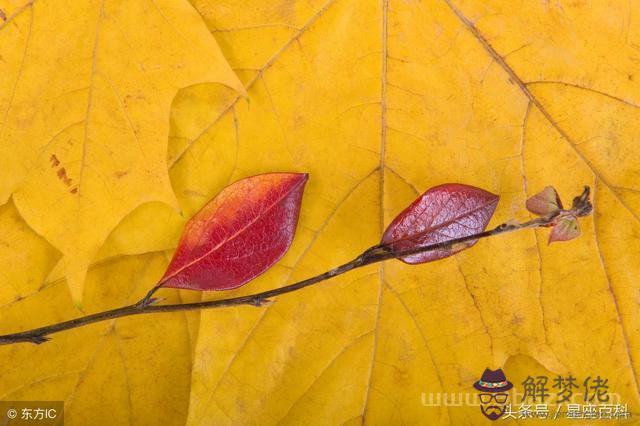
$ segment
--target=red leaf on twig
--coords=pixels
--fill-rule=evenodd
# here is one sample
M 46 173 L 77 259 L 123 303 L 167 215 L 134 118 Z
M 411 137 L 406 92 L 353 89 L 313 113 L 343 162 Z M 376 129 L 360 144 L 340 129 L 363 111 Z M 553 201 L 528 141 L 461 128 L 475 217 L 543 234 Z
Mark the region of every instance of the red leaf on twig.
M 444 184 L 428 190 L 419 197 L 406 209 L 395 218 L 386 230 L 381 241 L 384 244 L 389 244 L 394 251 L 404 251 L 471 235 L 483 231 L 491 218 L 499 200 L 498 196 L 481 189 L 461 184 Z M 400 258 L 406 263 L 415 264 L 428 262 L 444 258 L 454 254 L 474 244 L 478 240 L 472 240 L 458 247 L 425 252 Z
M 548 244 L 558 241 L 568 241 L 580 236 L 580 227 L 577 218 L 573 214 L 567 213 L 563 213 L 556 218 L 548 240 Z
M 303 190 L 309 175 L 294 173 L 269 173 L 243 179 L 225 188 L 196 214 L 187 223 L 179 244 L 166 272 L 159 285 L 166 287 L 200 290 L 224 290 L 239 287 L 265 271 L 282 257 L 289 247 L 295 234 Z
M 551 186 L 547 186 L 540 192 L 526 200 L 526 208 L 531 212 L 538 215 L 543 216 L 557 212 L 563 208 L 562 203 L 555 189 Z

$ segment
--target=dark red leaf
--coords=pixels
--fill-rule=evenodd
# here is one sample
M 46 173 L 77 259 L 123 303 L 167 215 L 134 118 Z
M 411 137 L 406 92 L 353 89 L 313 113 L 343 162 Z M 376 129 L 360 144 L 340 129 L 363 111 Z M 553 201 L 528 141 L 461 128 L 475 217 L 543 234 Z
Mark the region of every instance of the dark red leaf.
M 224 189 L 195 215 L 188 222 L 169 267 L 160 282 L 162 287 L 182 288 L 197 290 L 224 290 L 239 287 L 265 271 L 282 257 L 291 244 L 296 229 L 303 190 L 309 175 L 294 173 L 270 173 L 251 177 L 238 181 Z
M 382 239 L 382 244 L 388 244 L 396 251 L 402 251 L 447 241 L 481 232 L 485 229 L 498 203 L 498 196 L 481 189 L 461 184 L 445 184 L 429 189 L 424 193 L 394 219 L 385 232 Z M 429 262 L 447 257 L 475 244 L 476 239 L 452 249 L 443 249 L 416 254 L 401 258 L 405 263 L 415 264 Z

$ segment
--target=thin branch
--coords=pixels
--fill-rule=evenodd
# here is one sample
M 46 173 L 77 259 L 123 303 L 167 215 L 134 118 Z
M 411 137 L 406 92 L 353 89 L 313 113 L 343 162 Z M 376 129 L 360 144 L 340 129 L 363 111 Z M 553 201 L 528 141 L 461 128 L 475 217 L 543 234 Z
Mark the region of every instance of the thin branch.
M 282 287 L 244 296 L 210 301 L 178 304 L 154 305 L 151 296 L 162 286 L 162 282 L 153 287 L 142 300 L 134 304 L 30 330 L 0 336 L 0 345 L 4 345 L 23 342 L 39 344 L 47 341 L 52 334 L 102 321 L 135 315 L 218 308 L 242 305 L 249 305 L 259 307 L 270 302 L 269 298 L 296 291 L 327 280 L 358 268 L 390 259 L 399 258 L 431 251 L 448 249 L 456 252 L 466 247 L 477 240 L 518 230 L 551 226 L 559 215 L 566 211 L 562 210 L 550 215 L 519 223 L 504 223 L 490 230 L 459 238 L 406 250 L 395 250 L 392 243 L 372 246 L 353 260 L 316 276 Z M 570 212 L 576 216 L 585 216 L 591 212 L 591 205 L 589 201 L 589 188 L 586 187 L 581 196 L 575 198 Z

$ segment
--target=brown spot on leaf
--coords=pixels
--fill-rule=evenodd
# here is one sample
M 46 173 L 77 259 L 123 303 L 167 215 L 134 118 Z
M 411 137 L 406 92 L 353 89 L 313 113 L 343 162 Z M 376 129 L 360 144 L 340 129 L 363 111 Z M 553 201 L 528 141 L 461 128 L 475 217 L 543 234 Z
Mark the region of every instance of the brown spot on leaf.
M 62 167 L 57 171 L 57 175 L 60 180 L 66 184 L 64 185 L 70 186 L 72 182 L 72 179 L 69 178 L 66 173 L 66 169 L 63 167 Z
M 71 187 L 73 180 L 67 174 L 65 167 L 59 167 L 56 173 L 57 177 L 68 187 Z M 50 158 L 52 168 L 56 168 L 60 166 L 61 162 L 56 156 L 55 154 L 52 154 Z M 72 194 L 78 193 L 78 187 L 74 187 L 68 191 Z
M 115 174 L 116 178 L 120 179 L 121 178 L 129 174 L 129 171 L 127 170 L 123 171 L 116 171 Z
M 1 8 L 0 11 L 0 19 L 3 19 L 1 20 L 5 22 L 7 21 L 7 17 L 5 13 Z

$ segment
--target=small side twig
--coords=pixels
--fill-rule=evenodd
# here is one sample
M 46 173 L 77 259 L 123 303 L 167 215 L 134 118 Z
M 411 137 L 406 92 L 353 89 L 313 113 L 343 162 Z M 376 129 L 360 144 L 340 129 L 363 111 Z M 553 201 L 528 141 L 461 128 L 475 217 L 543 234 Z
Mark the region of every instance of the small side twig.
M 177 304 L 157 305 L 152 303 L 152 295 L 163 286 L 161 282 L 155 285 L 139 302 L 119 308 L 101 312 L 30 330 L 0 336 L 0 345 L 4 345 L 25 342 L 39 344 L 49 341 L 52 334 L 102 321 L 135 315 L 218 308 L 242 305 L 260 307 L 271 302 L 271 298 L 296 291 L 327 280 L 357 268 L 390 259 L 399 258 L 430 251 L 446 249 L 454 250 L 461 245 L 484 238 L 524 229 L 552 226 L 556 218 L 564 212 L 569 212 L 576 216 L 586 216 L 593 210 L 589 198 L 589 187 L 585 187 L 583 193 L 574 199 L 571 210 L 561 210 L 550 215 L 533 219 L 522 223 L 504 223 L 492 229 L 464 237 L 402 251 L 394 250 L 392 245 L 383 244 L 372 246 L 354 259 L 344 264 L 316 276 L 285 286 L 249 295 L 210 301 Z

